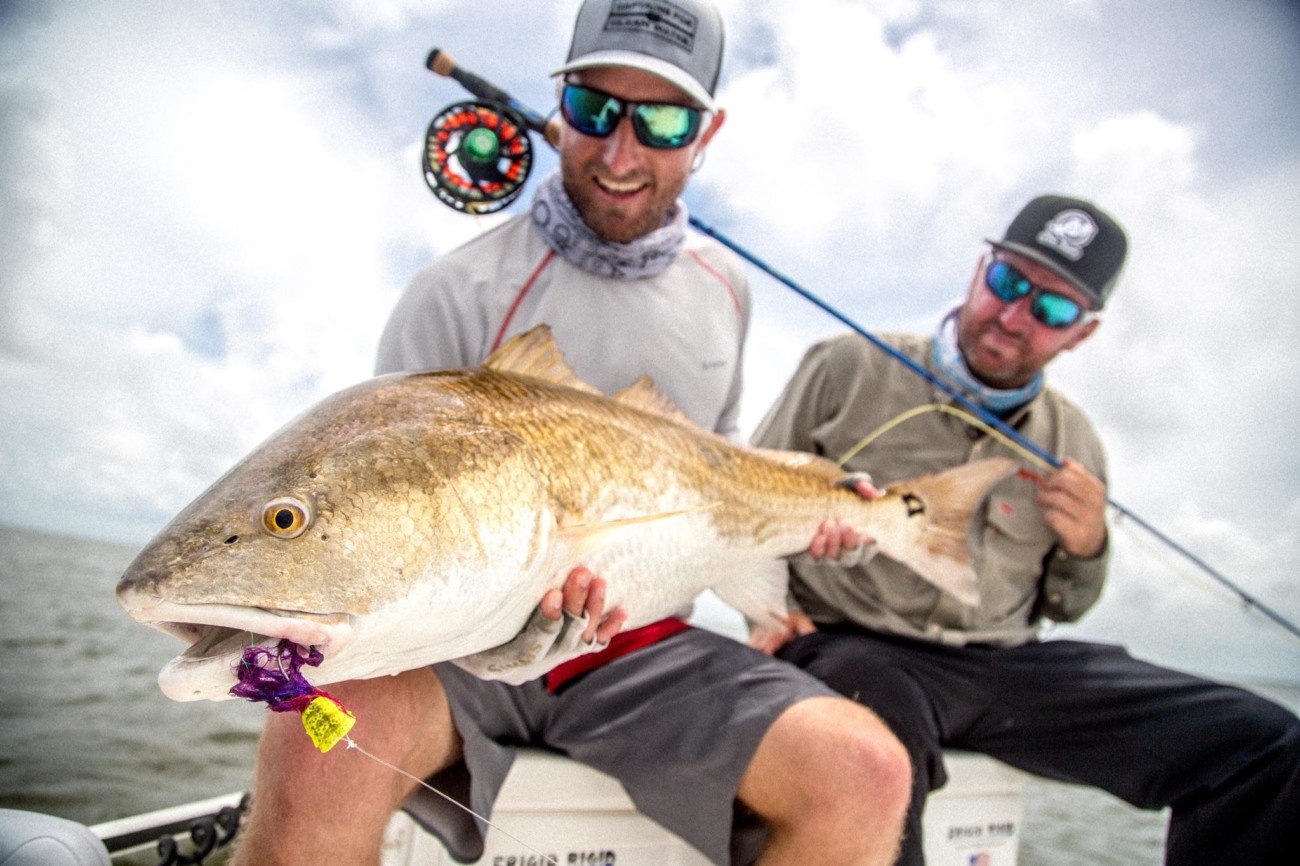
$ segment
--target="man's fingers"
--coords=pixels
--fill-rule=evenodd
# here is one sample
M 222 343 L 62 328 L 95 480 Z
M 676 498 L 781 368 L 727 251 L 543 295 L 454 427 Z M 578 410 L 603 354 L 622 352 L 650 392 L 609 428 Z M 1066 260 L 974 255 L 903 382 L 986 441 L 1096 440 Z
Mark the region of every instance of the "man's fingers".
M 586 618 L 587 622 L 582 634 L 583 643 L 599 642 L 606 643 L 623 628 L 628 618 L 627 612 L 620 608 L 606 613 L 608 584 L 605 579 L 595 575 L 586 567 L 578 566 L 573 569 L 567 577 L 562 591 L 552 589 L 542 599 L 542 613 L 549 618 L 558 619 L 562 612 L 576 619 Z
M 791 640 L 818 631 L 814 622 L 802 612 L 792 612 L 785 618 L 782 626 L 774 627 L 763 625 L 755 625 L 751 630 L 748 642 L 751 647 L 767 654 L 772 655 Z
M 800 612 L 794 611 L 789 614 L 786 620 L 787 626 L 794 636 L 802 636 L 810 634 L 818 630 L 815 624 L 807 615 Z
M 622 608 L 617 608 L 606 616 L 598 624 L 594 619 L 583 636 L 584 641 L 590 643 L 592 639 L 601 644 L 607 643 L 622 630 L 628 618 L 627 612 Z
M 1075 461 L 1067 459 L 1059 470 L 1041 483 L 1035 502 L 1042 509 L 1044 521 L 1057 535 L 1067 554 L 1083 558 L 1095 557 L 1104 549 L 1107 534 L 1105 522 L 1106 494 L 1105 484 Z
M 594 577 L 589 581 L 588 592 L 584 605 L 574 615 L 580 618 L 585 615 L 594 622 L 599 621 L 604 612 L 607 585 L 605 579 L 598 577 Z
M 789 640 L 790 634 L 782 630 L 776 630 L 762 626 L 755 626 L 751 631 L 748 643 L 753 648 L 768 655 L 772 655 Z
M 835 520 L 827 520 L 820 525 L 809 546 L 809 553 L 814 560 L 828 559 L 837 562 L 845 552 L 857 551 L 862 545 L 872 542 L 870 538 L 857 532 L 853 527 Z
M 564 611 L 576 619 L 588 618 L 582 637 L 584 643 L 598 642 L 605 643 L 621 630 L 627 619 L 626 611 L 618 609 L 605 614 L 608 584 L 604 578 L 593 575 L 588 568 L 580 566 L 572 570 L 566 581 L 564 591 Z
M 570 571 L 563 586 L 563 609 L 572 616 L 581 617 L 584 610 L 586 609 L 591 586 L 594 578 L 590 570 L 582 566 L 578 566 Z
M 831 521 L 826 521 L 820 525 L 809 546 L 809 553 L 815 560 L 819 560 L 828 555 L 832 542 L 832 533 L 827 529 Z
M 879 498 L 884 493 L 875 487 L 869 474 L 864 472 L 852 472 L 835 482 L 834 486 L 841 487 L 855 492 L 864 499 L 871 500 Z
M 559 620 L 563 614 L 564 604 L 564 595 L 562 591 L 558 589 L 551 589 L 546 592 L 542 598 L 539 606 L 542 614 L 546 618 L 552 620 Z

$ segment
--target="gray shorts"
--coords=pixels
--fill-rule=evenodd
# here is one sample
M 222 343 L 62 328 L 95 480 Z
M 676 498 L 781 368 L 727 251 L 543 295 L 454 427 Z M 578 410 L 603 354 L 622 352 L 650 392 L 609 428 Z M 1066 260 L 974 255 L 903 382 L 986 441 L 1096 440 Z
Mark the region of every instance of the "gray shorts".
M 432 784 L 484 815 L 489 815 L 518 747 L 531 746 L 558 752 L 619 779 L 637 808 L 721 865 L 752 862 L 766 835 L 765 829 L 735 826 L 737 851 L 732 855 L 735 796 L 739 781 L 766 731 L 784 710 L 805 698 L 836 694 L 808 674 L 715 632 L 692 628 L 602 666 L 566 684 L 558 694 L 547 693 L 542 679 L 516 686 L 481 680 L 449 663 L 434 666 L 449 699 L 456 726 L 464 741 L 465 762 L 435 776 Z M 439 837 L 458 861 L 471 863 L 483 854 L 485 825 L 433 794 L 420 788 L 404 806 L 419 823 Z

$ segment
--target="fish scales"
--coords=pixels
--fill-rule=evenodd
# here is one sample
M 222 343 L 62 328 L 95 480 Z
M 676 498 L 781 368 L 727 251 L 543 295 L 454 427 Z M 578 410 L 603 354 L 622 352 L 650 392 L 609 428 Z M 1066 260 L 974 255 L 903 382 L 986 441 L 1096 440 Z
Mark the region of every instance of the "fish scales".
M 699 428 L 576 391 L 557 402 L 555 386 L 481 370 L 467 374 L 442 374 L 456 383 L 452 387 L 487 426 L 509 426 L 534 448 L 556 502 L 578 520 L 604 512 L 615 485 L 623 486 L 617 498 L 628 513 L 652 514 L 656 508 L 718 505 L 711 517 L 721 537 L 763 544 L 793 532 L 796 544 L 806 543 L 809 515 L 819 520 L 863 511 L 858 495 L 829 488 L 844 473 L 820 462 L 810 462 L 798 470 L 755 449 L 746 449 Z
M 753 619 L 771 621 L 785 610 L 785 557 L 804 550 L 821 520 L 844 518 L 876 538 L 882 552 L 904 562 L 968 604 L 977 590 L 964 539 L 970 513 L 989 486 L 1015 468 L 1010 460 L 894 486 L 874 503 L 833 485 L 844 473 L 820 457 L 748 449 L 692 424 L 644 381 L 607 398 L 573 376 L 544 328 L 508 342 L 483 368 L 387 376 L 370 380 L 330 397 L 280 430 L 185 508 L 137 557 L 119 583 L 118 598 L 132 616 L 191 644 L 159 677 L 167 694 L 181 700 L 224 697 L 244 645 L 287 638 L 325 653 L 314 683 L 381 675 L 495 648 L 517 634 L 546 589 L 558 586 L 573 565 L 586 564 L 609 582 L 609 602 L 627 607 L 630 626 L 670 615 L 709 586 Z

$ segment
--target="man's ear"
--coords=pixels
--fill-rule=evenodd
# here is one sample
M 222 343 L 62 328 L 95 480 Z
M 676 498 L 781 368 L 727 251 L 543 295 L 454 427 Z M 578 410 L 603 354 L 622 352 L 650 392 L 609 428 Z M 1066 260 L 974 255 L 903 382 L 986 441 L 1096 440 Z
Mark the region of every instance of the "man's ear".
M 1072 351 L 1094 333 L 1101 323 L 1100 318 L 1094 318 L 1083 326 L 1067 343 L 1062 350 Z
M 726 118 L 726 113 L 725 109 L 719 109 L 712 118 L 709 125 L 701 135 L 699 141 L 699 148 L 702 149 L 707 146 L 711 139 L 722 126 Z

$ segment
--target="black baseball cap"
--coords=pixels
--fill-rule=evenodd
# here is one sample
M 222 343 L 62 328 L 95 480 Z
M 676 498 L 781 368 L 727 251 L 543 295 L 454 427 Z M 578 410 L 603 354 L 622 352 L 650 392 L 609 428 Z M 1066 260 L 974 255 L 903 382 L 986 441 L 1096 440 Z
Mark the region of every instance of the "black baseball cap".
M 1044 195 L 1035 198 L 1025 205 L 1010 224 L 1001 240 L 986 239 L 995 249 L 1005 249 L 1026 257 L 1050 269 L 1091 299 L 1097 309 L 1101 308 L 1115 284 L 1126 258 L 1127 238 L 1124 231 L 1112 217 L 1089 201 L 1064 195 Z

